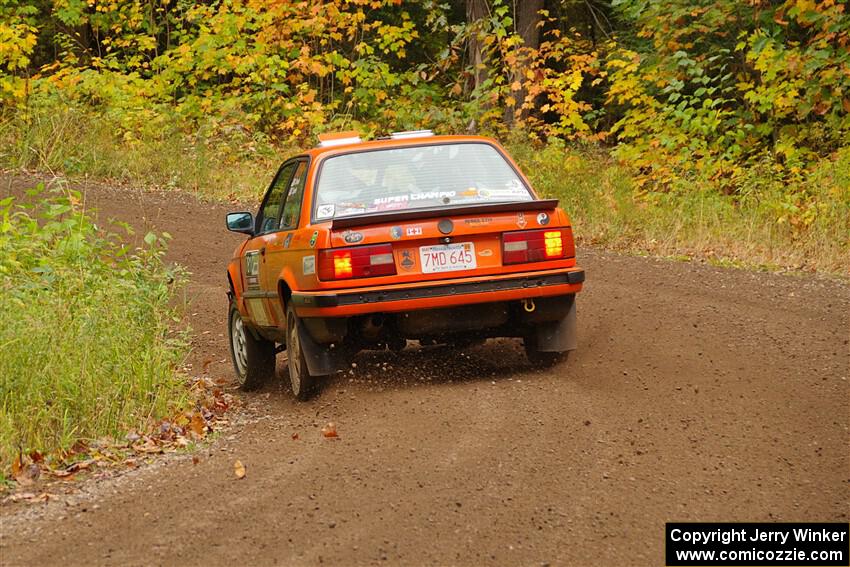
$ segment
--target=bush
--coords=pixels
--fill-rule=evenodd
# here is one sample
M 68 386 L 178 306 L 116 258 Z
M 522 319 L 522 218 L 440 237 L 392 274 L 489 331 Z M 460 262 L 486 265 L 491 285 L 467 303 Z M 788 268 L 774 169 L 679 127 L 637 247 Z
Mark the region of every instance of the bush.
M 572 148 L 552 139 L 548 145 L 539 148 L 522 141 L 508 145 L 537 190 L 546 196 L 558 198 L 571 216 L 578 236 L 582 242 L 633 252 L 685 258 L 698 257 L 722 264 L 745 265 L 822 271 L 847 275 L 850 259 L 850 147 L 837 152 L 832 159 L 823 160 L 812 173 L 800 174 L 792 186 L 772 174 L 770 164 L 746 169 L 739 193 L 728 195 L 717 191 L 711 181 L 697 176 L 679 180 L 666 192 L 643 191 L 629 169 L 612 159 L 607 153 L 587 148 Z
M 41 188 L 30 193 L 38 200 L 33 206 L 16 203 L 13 196 L 0 201 L 0 470 L 6 468 L 20 451 L 51 451 L 67 449 L 77 441 L 115 435 L 177 410 L 186 400 L 186 391 L 176 370 L 188 350 L 184 332 L 173 330 L 180 314 L 173 301 L 184 280 L 181 271 L 163 264 L 166 236 L 146 235 L 143 246 L 132 251 L 117 234 L 100 229 L 80 204 L 80 194 L 40 195 Z

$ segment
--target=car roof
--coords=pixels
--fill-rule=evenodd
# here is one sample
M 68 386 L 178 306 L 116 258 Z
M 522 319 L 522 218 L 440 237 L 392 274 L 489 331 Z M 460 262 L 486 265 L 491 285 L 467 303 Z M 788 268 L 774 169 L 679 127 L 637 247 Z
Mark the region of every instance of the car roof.
M 354 152 L 400 147 L 410 147 L 426 145 L 436 145 L 450 143 L 484 143 L 499 146 L 495 140 L 483 136 L 469 135 L 423 135 L 400 138 L 385 138 L 363 141 L 355 141 L 323 146 L 318 146 L 304 152 L 300 155 L 308 156 L 313 159 Z

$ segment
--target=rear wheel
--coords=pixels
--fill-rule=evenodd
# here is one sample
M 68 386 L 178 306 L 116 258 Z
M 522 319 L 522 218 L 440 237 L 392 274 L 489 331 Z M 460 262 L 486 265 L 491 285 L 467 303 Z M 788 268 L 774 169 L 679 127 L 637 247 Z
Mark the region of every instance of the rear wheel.
M 558 352 L 540 351 L 537 346 L 537 342 L 533 334 L 523 340 L 526 354 L 529 361 L 534 365 L 543 368 L 547 368 L 566 361 L 569 355 L 569 351 Z
M 275 343 L 255 336 L 246 326 L 240 313 L 235 303 L 231 303 L 228 325 L 230 349 L 231 357 L 239 386 L 245 390 L 251 390 L 260 387 L 274 375 L 275 367 Z
M 459 336 L 450 340 L 449 343 L 452 346 L 458 349 L 466 349 L 483 344 L 486 339 L 475 337 L 467 337 Z
M 299 320 L 292 306 L 287 308 L 287 343 L 288 369 L 291 388 L 294 395 L 299 401 L 306 401 L 313 393 L 317 380 L 309 374 L 299 332 Z

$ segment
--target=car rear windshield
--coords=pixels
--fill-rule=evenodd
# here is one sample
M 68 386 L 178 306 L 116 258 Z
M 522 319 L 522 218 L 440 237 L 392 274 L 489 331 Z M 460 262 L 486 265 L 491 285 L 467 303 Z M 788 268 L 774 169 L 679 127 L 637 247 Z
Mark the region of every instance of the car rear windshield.
M 495 147 L 482 143 L 457 143 L 374 150 L 329 157 L 322 165 L 315 196 L 316 205 L 314 219 L 319 220 L 379 212 L 486 203 L 526 201 L 533 200 L 533 196 L 515 171 Z

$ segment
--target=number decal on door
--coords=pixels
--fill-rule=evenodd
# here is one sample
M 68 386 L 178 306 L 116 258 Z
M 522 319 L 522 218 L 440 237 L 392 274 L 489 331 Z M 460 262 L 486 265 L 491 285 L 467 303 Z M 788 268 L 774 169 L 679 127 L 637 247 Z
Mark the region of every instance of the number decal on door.
M 245 268 L 246 284 L 249 289 L 259 289 L 259 251 L 250 251 L 245 254 Z

